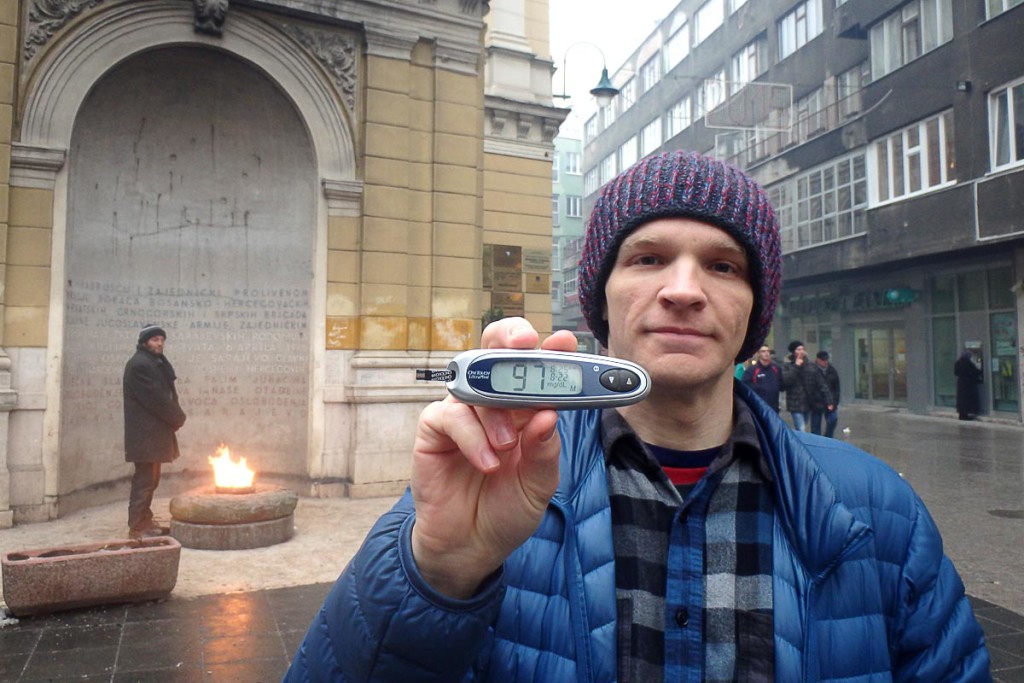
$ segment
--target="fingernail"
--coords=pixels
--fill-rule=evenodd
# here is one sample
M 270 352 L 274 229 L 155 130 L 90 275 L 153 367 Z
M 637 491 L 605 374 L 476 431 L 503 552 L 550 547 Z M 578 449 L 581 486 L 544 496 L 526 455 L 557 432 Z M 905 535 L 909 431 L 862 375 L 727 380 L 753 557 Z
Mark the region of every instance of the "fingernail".
M 514 444 L 516 441 L 516 434 L 509 425 L 504 424 L 497 426 L 495 435 L 498 446 L 506 446 Z
M 500 467 L 500 461 L 494 453 L 488 450 L 481 454 L 481 461 L 485 471 L 490 472 Z
M 557 425 L 551 429 L 548 433 L 541 438 L 541 442 L 545 442 L 549 441 L 553 438 L 557 431 Z

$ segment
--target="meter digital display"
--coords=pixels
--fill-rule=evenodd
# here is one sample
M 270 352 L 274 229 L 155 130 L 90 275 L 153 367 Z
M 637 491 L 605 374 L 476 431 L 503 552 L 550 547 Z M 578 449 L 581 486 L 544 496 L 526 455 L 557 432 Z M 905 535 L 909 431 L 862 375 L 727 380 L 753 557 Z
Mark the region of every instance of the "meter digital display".
M 568 396 L 579 395 L 582 390 L 583 371 L 579 364 L 546 360 L 524 361 L 511 360 L 496 362 L 491 366 L 491 389 L 496 392 L 503 393 L 545 396 Z

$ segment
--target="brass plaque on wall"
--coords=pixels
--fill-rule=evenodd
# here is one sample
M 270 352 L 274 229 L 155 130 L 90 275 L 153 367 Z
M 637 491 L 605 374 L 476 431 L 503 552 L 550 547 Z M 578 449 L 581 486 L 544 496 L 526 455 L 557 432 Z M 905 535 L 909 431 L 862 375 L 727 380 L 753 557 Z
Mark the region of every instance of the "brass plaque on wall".
M 525 312 L 524 303 L 524 293 L 517 293 L 495 292 L 491 295 L 491 308 L 496 311 L 500 309 L 503 316 L 523 316 Z
M 519 272 L 513 272 L 495 271 L 493 274 L 493 280 L 492 289 L 496 292 L 522 292 L 522 274 Z
M 495 271 L 511 271 L 522 272 L 522 247 L 506 245 L 491 245 L 493 250 L 492 253 L 492 260 Z
M 551 270 L 551 251 L 542 249 L 522 249 L 523 270 L 528 273 L 549 273 Z
M 551 287 L 551 277 L 549 273 L 544 274 L 538 273 L 528 273 L 526 276 L 526 285 L 525 290 L 527 293 L 542 294 L 550 293 Z

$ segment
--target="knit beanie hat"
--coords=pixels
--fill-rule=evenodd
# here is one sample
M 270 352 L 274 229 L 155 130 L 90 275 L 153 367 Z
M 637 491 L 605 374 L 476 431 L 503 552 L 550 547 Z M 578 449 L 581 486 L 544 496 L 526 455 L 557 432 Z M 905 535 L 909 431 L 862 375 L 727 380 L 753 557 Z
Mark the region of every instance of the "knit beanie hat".
M 801 346 L 804 346 L 803 342 L 798 340 L 793 340 L 795 341 L 791 341 L 787 348 L 790 354 L 795 353 L 796 349 Z
M 159 326 L 154 323 L 147 323 L 142 329 L 139 334 L 138 340 L 138 344 L 143 344 L 148 340 L 155 336 L 162 336 L 166 338 L 166 332 Z
M 579 302 L 589 328 L 603 345 L 607 345 L 608 326 L 603 317 L 605 302 L 604 288 L 623 240 L 636 228 L 655 219 L 670 217 L 687 217 L 697 219 L 725 230 L 745 248 L 750 265 L 750 282 L 755 298 L 745 340 L 735 361 L 751 358 L 764 341 L 770 329 L 781 286 L 781 248 L 778 222 L 764 190 L 744 172 L 725 163 L 692 152 L 676 151 L 652 156 L 640 161 L 604 186 L 590 216 L 578 271 Z

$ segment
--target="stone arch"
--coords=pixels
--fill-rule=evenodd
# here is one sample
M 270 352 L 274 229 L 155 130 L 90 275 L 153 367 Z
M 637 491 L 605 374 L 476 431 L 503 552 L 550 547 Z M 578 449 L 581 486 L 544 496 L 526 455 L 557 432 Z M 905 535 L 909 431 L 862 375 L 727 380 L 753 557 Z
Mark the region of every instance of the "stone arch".
M 21 144 L 25 146 L 65 150 L 69 144 L 76 114 L 89 91 L 110 67 L 143 50 L 174 44 L 199 44 L 230 52 L 263 70 L 290 98 L 306 124 L 316 154 L 318 173 L 325 180 L 355 180 L 356 165 L 352 129 L 343 103 L 321 68 L 283 34 L 263 21 L 239 11 L 231 13 L 222 38 L 194 32 L 191 5 L 167 0 L 151 0 L 145 3 L 131 3 L 112 7 L 78 26 L 76 30 L 45 52 L 30 85 L 21 122 Z

